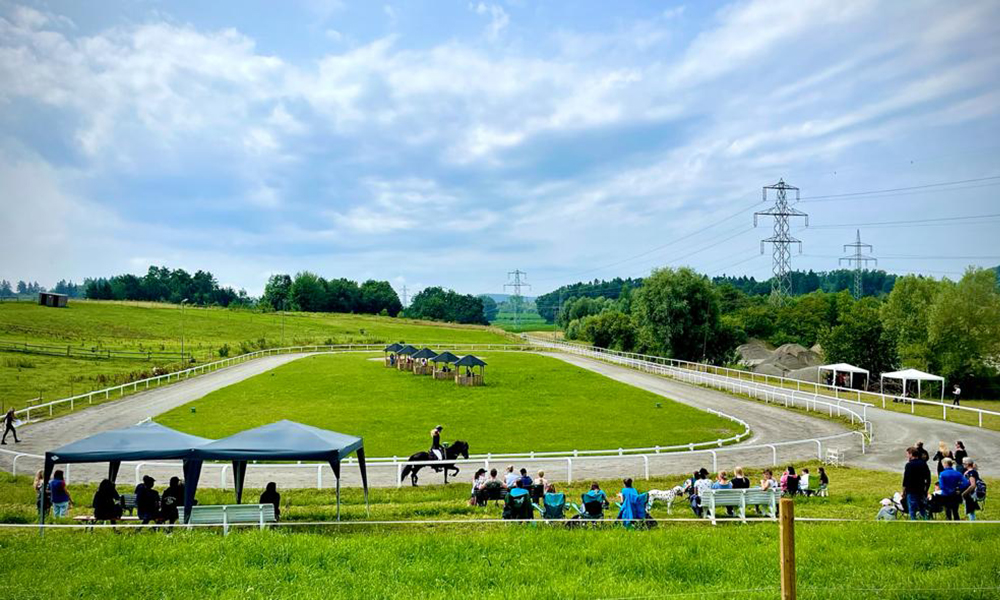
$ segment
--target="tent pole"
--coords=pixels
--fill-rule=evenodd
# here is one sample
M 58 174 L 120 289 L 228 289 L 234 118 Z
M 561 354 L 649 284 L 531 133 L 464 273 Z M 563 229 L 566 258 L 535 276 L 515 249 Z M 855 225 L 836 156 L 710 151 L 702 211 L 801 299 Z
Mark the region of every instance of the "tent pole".
M 336 478 L 336 486 L 337 508 L 337 519 L 338 523 L 341 519 L 340 514 L 340 504 L 341 500 L 340 495 L 340 479 L 338 475 Z

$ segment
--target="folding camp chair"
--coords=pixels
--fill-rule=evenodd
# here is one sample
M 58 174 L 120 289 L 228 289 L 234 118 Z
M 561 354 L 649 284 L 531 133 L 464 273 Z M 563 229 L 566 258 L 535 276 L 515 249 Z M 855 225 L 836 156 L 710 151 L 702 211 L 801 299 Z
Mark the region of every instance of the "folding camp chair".
M 507 495 L 505 499 L 505 503 L 502 514 L 502 519 L 516 520 L 533 519 L 533 506 L 530 501 L 530 497 L 526 490 L 521 494 L 514 494 L 515 490 L 511 490 Z
M 565 519 L 565 511 L 566 503 L 565 494 L 561 493 L 548 493 L 544 495 L 543 507 L 533 503 L 534 508 L 539 511 L 543 519 L 548 520 L 561 520 Z

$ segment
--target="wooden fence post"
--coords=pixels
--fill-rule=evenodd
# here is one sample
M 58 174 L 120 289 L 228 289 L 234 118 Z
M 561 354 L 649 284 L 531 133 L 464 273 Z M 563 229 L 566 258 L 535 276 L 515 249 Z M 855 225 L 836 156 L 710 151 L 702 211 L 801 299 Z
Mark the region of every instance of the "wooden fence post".
M 781 575 L 781 600 L 796 600 L 796 580 L 794 538 L 794 501 L 790 498 L 781 498 L 780 503 L 779 534 L 779 555 Z

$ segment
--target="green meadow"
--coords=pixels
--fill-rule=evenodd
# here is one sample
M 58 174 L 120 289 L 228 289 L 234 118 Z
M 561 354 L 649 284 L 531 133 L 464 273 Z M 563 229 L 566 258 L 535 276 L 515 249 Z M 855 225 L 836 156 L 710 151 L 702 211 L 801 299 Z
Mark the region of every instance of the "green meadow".
M 0 341 L 85 349 L 109 349 L 123 351 L 180 353 L 182 335 L 185 349 L 199 363 L 271 347 L 320 344 L 381 343 L 396 341 L 462 343 L 509 343 L 515 340 L 496 329 L 365 315 L 321 313 L 264 313 L 248 310 L 186 307 L 159 303 L 126 303 L 71 300 L 68 309 L 52 309 L 25 302 L 0 303 Z M 108 359 L 72 358 L 0 351 L 0 396 L 5 404 L 21 407 L 29 400 L 40 397 L 43 402 L 148 376 L 156 368 L 174 371 L 186 366 L 176 359 Z
M 383 367 L 380 354 L 341 354 L 309 356 L 220 390 L 157 417 L 158 423 L 213 439 L 284 418 L 362 436 L 371 456 L 406 456 L 429 446 L 429 429 L 441 423 L 446 440 L 462 439 L 469 442 L 473 453 L 601 449 L 677 444 L 726 438 L 743 430 L 735 423 L 568 364 L 557 359 L 528 353 L 494 352 L 477 354 L 487 362 L 485 386 L 473 388 Z
M 660 527 L 645 531 L 630 531 L 613 524 L 570 529 L 560 523 L 512 524 L 474 522 L 499 517 L 500 507 L 468 507 L 468 485 L 373 490 L 371 520 L 452 520 L 445 524 L 366 525 L 360 491 L 345 489 L 345 526 L 299 525 L 268 530 L 236 529 L 225 538 L 218 530 L 173 531 L 48 530 L 42 538 L 34 529 L 0 530 L 0 562 L 4 567 L 4 596 L 14 598 L 166 596 L 197 590 L 197 596 L 219 598 L 426 598 L 539 596 L 563 598 L 778 597 L 777 524 L 766 520 L 748 524 L 669 521 L 692 513 L 680 502 L 669 517 L 663 507 L 653 508 Z M 831 467 L 831 497 L 796 499 L 796 517 L 844 517 L 861 522 L 798 522 L 795 530 L 799 598 L 927 598 L 976 599 L 997 597 L 1000 553 L 991 551 L 1000 539 L 1000 524 L 873 522 L 879 499 L 898 487 L 898 474 Z M 283 490 L 283 519 L 290 523 L 333 519 L 332 490 Z M 33 504 L 30 478 L 0 475 L 0 514 L 4 521 L 31 522 Z M 201 489 L 198 498 L 203 504 L 231 502 L 231 492 Z M 670 487 L 679 477 L 636 482 L 639 490 Z M 71 486 L 71 492 L 86 504 L 95 486 Z M 583 481 L 564 490 L 574 499 L 587 485 Z M 621 486 L 618 481 L 605 481 L 603 487 L 613 493 Z M 73 513 L 84 514 L 89 510 L 78 506 Z

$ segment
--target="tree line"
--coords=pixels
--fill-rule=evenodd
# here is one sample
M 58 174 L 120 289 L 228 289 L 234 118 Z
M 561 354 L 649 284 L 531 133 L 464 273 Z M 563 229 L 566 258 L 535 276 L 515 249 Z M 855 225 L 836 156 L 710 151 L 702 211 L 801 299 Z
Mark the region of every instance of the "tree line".
M 116 275 L 109 278 L 86 278 L 83 285 L 85 295 L 87 299 L 145 301 L 180 303 L 184 301 L 197 305 L 216 305 L 220 306 L 241 305 L 250 305 L 252 300 L 243 289 L 236 291 L 230 287 L 221 287 L 214 276 L 210 272 L 198 270 L 193 275 L 182 269 L 170 269 L 166 267 L 150 266 L 144 277 L 131 274 Z
M 360 285 L 356 282 L 345 278 L 327 279 L 308 271 L 301 271 L 293 277 L 286 274 L 275 274 L 269 278 L 259 303 L 264 309 L 316 312 L 330 312 L 372 314 L 378 314 L 395 317 L 402 311 L 402 305 L 395 291 L 387 281 L 368 280 Z
M 737 362 L 736 347 L 754 337 L 776 346 L 794 342 L 809 348 L 818 343 L 828 363 L 846 362 L 868 369 L 873 375 L 902 367 L 912 367 L 942 375 L 950 381 L 961 381 L 972 390 L 995 392 L 1000 385 L 1000 288 L 995 270 L 970 268 L 958 282 L 909 275 L 895 278 L 891 293 L 857 299 L 845 290 L 834 292 L 818 290 L 793 298 L 780 306 L 764 296 L 748 294 L 728 281 L 713 281 L 686 268 L 656 270 L 637 288 L 615 298 L 576 297 L 566 300 L 557 312 L 567 338 L 586 340 L 598 346 L 695 361 L 729 364 Z
M 834 293 L 853 289 L 854 284 L 855 270 L 839 269 L 827 272 L 803 271 L 794 271 L 790 272 L 791 294 L 796 296 L 818 291 L 830 292 Z M 897 276 L 884 271 L 875 269 L 862 271 L 862 296 L 877 296 L 890 293 Z M 752 277 L 742 276 L 738 277 L 728 276 L 713 277 L 713 282 L 719 284 L 728 283 L 748 295 L 757 296 L 766 296 L 771 293 L 772 278 L 758 281 Z

